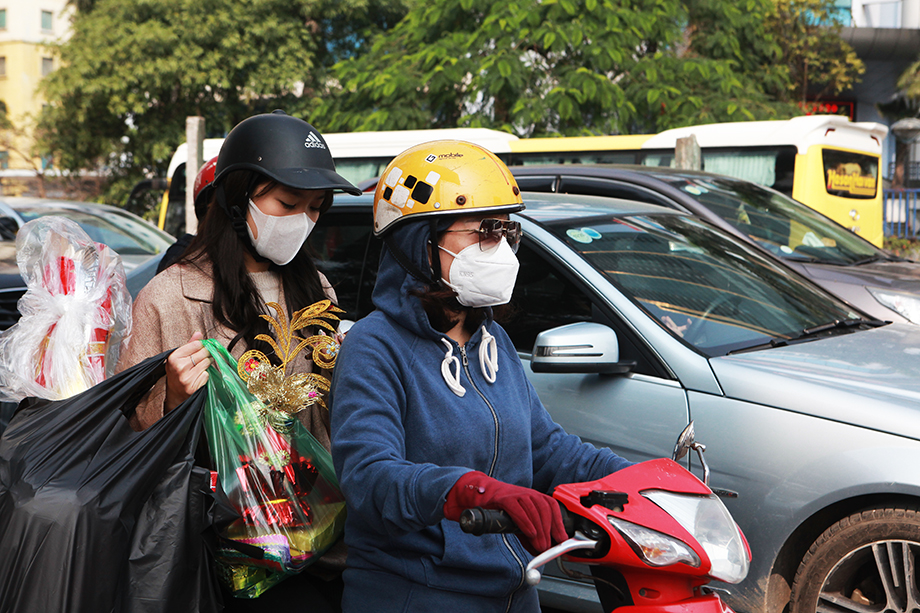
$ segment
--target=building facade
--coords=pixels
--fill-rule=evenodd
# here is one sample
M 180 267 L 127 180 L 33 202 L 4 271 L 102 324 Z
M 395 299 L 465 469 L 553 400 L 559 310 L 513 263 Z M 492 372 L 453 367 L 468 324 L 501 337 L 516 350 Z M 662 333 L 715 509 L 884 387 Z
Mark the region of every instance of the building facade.
M 855 121 L 874 121 L 890 126 L 897 118 L 883 117 L 878 106 L 890 104 L 898 98 L 897 81 L 909 66 L 920 58 L 920 0 L 838 0 L 838 5 L 846 15 L 842 36 L 853 48 L 866 65 L 866 71 L 852 92 L 848 92 L 841 97 L 855 104 Z M 894 170 L 896 138 L 890 132 L 884 143 L 883 154 L 883 178 L 890 181 Z M 915 144 L 912 158 L 916 159 L 919 152 Z
M 0 131 L 0 177 L 35 174 L 36 168 L 41 169 L 47 162 L 34 155 L 32 149 L 33 126 L 42 108 L 43 100 L 38 90 L 41 79 L 55 69 L 59 61 L 49 44 L 66 39 L 70 33 L 72 11 L 65 0 L 0 0 L 0 102 L 13 128 Z

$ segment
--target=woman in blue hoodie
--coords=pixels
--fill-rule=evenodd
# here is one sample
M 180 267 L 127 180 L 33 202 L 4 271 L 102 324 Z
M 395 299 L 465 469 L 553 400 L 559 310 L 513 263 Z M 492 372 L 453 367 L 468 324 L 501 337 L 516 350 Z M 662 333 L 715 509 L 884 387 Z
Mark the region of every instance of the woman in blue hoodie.
M 517 353 L 505 331 L 493 320 L 491 307 L 509 302 L 518 268 L 515 252 L 521 237 L 520 224 L 507 216 L 524 208 L 517 184 L 505 165 L 486 149 L 461 141 L 437 141 L 410 148 L 391 161 L 376 190 L 373 227 L 384 242 L 373 299 L 376 310 L 351 328 L 341 349 L 332 390 L 331 423 L 333 460 L 349 508 L 344 536 L 349 549 L 343 611 L 539 611 L 536 590 L 524 582 L 524 569 L 531 556 L 566 538 L 557 503 L 547 495 L 557 484 L 597 479 L 630 464 L 607 449 L 597 449 L 568 434 L 552 421 L 527 379 Z M 456 523 L 462 509 L 477 506 L 506 510 L 521 530 L 521 536 L 464 534 Z

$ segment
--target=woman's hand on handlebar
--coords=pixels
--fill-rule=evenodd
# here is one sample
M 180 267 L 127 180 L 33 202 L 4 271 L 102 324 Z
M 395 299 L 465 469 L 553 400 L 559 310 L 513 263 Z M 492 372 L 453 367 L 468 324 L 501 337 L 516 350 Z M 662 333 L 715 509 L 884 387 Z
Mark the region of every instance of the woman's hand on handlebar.
M 195 332 L 188 343 L 177 348 L 168 358 L 166 364 L 166 395 L 164 403 L 164 413 L 173 410 L 207 382 L 208 378 L 207 369 L 210 365 L 210 354 L 201 342 L 203 335 L 199 332 Z
M 558 503 L 555 499 L 532 489 L 501 482 L 477 471 L 472 471 L 463 475 L 448 493 L 444 508 L 445 518 L 458 521 L 463 510 L 479 506 L 488 509 L 499 509 L 508 513 L 520 531 L 522 543 L 531 553 L 537 553 L 547 550 L 554 542 L 562 542 L 567 538 Z

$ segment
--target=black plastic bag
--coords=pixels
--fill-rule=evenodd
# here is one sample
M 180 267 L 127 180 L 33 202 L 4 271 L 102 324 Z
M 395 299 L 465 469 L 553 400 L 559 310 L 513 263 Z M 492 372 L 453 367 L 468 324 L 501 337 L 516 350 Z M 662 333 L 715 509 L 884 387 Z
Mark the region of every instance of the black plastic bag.
M 142 433 L 133 431 L 128 422 L 138 402 L 165 373 L 166 353 L 149 359 L 69 399 L 58 401 L 27 399 L 23 401 L 0 439 L 0 613 L 99 613 L 129 611 L 174 613 L 219 610 L 210 562 L 200 536 L 210 521 L 209 472 L 193 465 L 206 391 L 201 390 Z

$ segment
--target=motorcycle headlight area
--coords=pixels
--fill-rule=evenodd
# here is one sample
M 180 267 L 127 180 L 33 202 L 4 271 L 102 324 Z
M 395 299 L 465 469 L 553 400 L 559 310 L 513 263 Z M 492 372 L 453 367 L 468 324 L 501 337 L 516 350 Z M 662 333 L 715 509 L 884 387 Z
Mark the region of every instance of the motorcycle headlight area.
M 671 565 L 682 562 L 694 567 L 699 567 L 701 563 L 699 557 L 691 548 L 681 541 L 662 533 L 612 516 L 607 516 L 609 523 L 616 529 L 637 555 L 647 564 L 658 567 Z
M 729 583 L 738 583 L 747 576 L 749 564 L 747 550 L 737 525 L 720 499 L 714 495 L 707 496 L 680 494 L 658 490 L 642 491 L 642 495 L 653 502 L 673 517 L 698 541 L 709 558 L 711 563 L 710 575 L 714 578 Z

